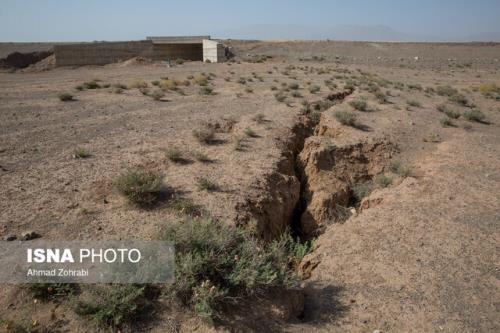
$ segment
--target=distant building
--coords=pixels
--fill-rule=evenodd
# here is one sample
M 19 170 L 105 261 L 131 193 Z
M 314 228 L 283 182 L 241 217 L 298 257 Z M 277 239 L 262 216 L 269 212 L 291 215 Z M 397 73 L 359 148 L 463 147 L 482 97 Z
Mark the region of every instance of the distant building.
M 54 51 L 56 66 L 100 65 L 123 61 L 131 58 L 140 56 L 156 60 L 171 60 L 180 59 L 196 61 L 222 62 L 226 60 L 225 53 L 225 48 L 220 42 L 210 39 L 210 36 L 163 36 L 159 37 L 147 37 L 146 40 L 139 41 L 105 42 L 79 43 L 54 46 Z

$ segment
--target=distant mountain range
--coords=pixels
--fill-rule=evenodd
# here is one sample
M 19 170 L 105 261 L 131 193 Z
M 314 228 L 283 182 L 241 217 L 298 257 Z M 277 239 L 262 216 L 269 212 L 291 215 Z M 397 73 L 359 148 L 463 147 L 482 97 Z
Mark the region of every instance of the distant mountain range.
M 500 42 L 500 32 L 488 32 L 466 36 L 445 37 L 441 36 L 409 34 L 403 33 L 390 27 L 381 25 L 373 26 L 341 25 L 329 27 L 319 27 L 295 25 L 263 24 L 246 26 L 236 29 L 223 30 L 214 32 L 214 37 L 240 39 L 311 39 L 315 40 L 322 39 L 364 41 L 444 41 L 456 42 L 477 41 L 493 41 Z

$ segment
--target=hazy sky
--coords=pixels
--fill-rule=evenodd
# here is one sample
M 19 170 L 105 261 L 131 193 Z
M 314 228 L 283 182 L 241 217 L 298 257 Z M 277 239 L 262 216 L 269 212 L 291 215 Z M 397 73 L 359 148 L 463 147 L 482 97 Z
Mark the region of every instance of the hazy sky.
M 500 0 L 365 0 L 340 0 L 296 0 L 256 0 L 238 1 L 212 0 L 208 1 L 180 0 L 171 1 L 145 0 L 0 0 L 0 41 L 72 41 L 95 40 L 123 40 L 140 39 L 152 35 L 171 35 L 210 34 L 216 37 L 224 38 L 223 33 L 251 25 L 269 24 L 310 26 L 323 28 L 340 25 L 384 25 L 406 34 L 435 36 L 441 38 L 453 38 L 473 35 L 486 32 L 500 32 Z

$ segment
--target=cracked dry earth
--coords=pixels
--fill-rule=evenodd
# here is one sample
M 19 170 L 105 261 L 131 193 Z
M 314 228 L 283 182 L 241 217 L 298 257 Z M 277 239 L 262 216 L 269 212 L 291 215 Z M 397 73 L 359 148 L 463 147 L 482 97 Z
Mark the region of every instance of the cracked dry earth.
M 500 330 L 499 234 L 500 212 L 500 102 L 486 98 L 476 88 L 484 82 L 500 82 L 499 66 L 491 63 L 450 71 L 445 60 L 416 68 L 365 63 L 303 62 L 281 57 L 262 63 L 204 64 L 195 62 L 172 68 L 158 64 L 57 69 L 42 73 L 0 74 L 1 100 L 1 191 L 0 214 L 4 234 L 35 230 L 47 239 L 155 238 L 163 223 L 177 216 L 164 204 L 145 212 L 131 207 L 111 188 L 112 179 L 125 168 L 139 165 L 165 173 L 165 181 L 177 192 L 201 204 L 217 217 L 240 225 L 256 219 L 262 238 L 270 239 L 291 228 L 305 239 L 314 240 L 315 248 L 300 264 L 301 290 L 286 294 L 278 292 L 266 298 L 246 300 L 222 322 L 214 326 L 191 316 L 162 308 L 156 310 L 156 319 L 138 326 L 137 331 L 152 332 L 374 332 L 492 332 Z M 132 89 L 119 96 L 103 90 L 75 93 L 78 102 L 60 103 L 55 96 L 69 87 L 98 76 L 104 82 L 129 83 L 137 79 L 154 80 L 166 75 L 180 80 L 203 71 L 216 74 L 211 83 L 218 95 L 199 96 L 195 86 L 185 88 L 186 95 L 169 92 L 164 103 L 151 100 Z M 67 332 L 88 332 L 84 320 L 70 311 L 67 304 L 34 305 L 28 293 L 8 285 L 0 291 L 1 318 L 32 321 Z M 451 85 L 467 96 L 485 115 L 488 123 L 469 122 L 462 116 L 450 127 L 443 127 L 439 121 L 445 116 L 435 108 L 444 102 L 462 114 L 470 108 L 454 104 L 434 92 L 409 87 L 418 84 L 424 88 Z M 364 83 L 348 89 L 349 78 L 372 77 L 388 81 L 388 102 L 380 103 Z M 216 133 L 220 145 L 200 146 L 192 136 L 192 129 L 208 122 L 224 129 Z M 277 101 L 269 86 L 299 82 L 301 97 L 289 97 L 285 103 Z M 208 194 L 197 190 L 194 179 L 201 174 L 217 181 L 223 190 Z M 177 165 L 165 160 L 165 148 L 183 147 L 191 163 Z M 335 115 L 343 111 L 357 114 L 358 128 L 342 125 Z M 305 114 L 302 99 L 309 101 L 312 110 L 323 101 L 332 102 L 315 117 Z M 244 151 L 235 151 L 234 142 L 250 126 L 258 135 L 245 139 Z M 354 196 L 354 185 L 372 183 L 373 191 L 360 201 Z M 87 160 L 75 160 L 70 156 L 77 145 L 87 147 L 93 155 Z M 245 93 L 237 77 L 249 77 L 253 71 L 264 79 L 247 82 L 254 92 Z M 193 161 L 194 151 L 202 151 L 214 160 L 206 165 Z M 356 111 L 349 103 L 356 100 L 366 100 L 372 112 Z M 391 171 L 390 164 L 398 160 L 411 171 L 404 175 Z M 308 92 L 308 81 L 321 87 L 319 93 Z M 381 173 L 393 181 L 382 186 L 379 180 Z M 324 82 L 330 79 L 339 86 L 330 90 Z M 257 124 L 253 118 L 260 112 L 266 121 Z M 234 118 L 236 123 L 225 129 L 227 118 Z M 421 106 L 408 106 L 408 100 L 418 100 Z M 279 45 L 266 44 L 278 53 Z M 397 88 L 395 82 L 403 82 L 408 86 Z M 62 320 L 52 323 L 52 313 Z M 479 45 L 475 51 L 480 54 L 484 47 Z

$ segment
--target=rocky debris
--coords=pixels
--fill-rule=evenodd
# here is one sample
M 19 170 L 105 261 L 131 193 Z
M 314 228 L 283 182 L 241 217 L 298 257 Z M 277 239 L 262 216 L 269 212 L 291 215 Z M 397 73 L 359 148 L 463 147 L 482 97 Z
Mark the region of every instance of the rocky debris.
M 27 241 L 39 238 L 41 237 L 41 235 L 34 231 L 28 231 L 21 234 L 21 240 L 26 241 Z
M 49 70 L 55 68 L 56 61 L 55 56 L 54 54 L 51 55 L 35 63 L 30 65 L 26 68 L 21 71 L 24 72 L 28 72 L 26 73 L 37 72 L 41 72 Z
M 5 241 L 13 241 L 17 239 L 17 236 L 13 234 L 8 234 L 4 236 L 3 239 Z

